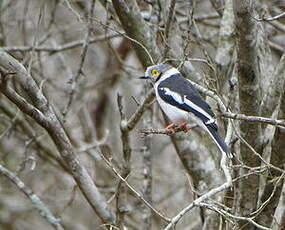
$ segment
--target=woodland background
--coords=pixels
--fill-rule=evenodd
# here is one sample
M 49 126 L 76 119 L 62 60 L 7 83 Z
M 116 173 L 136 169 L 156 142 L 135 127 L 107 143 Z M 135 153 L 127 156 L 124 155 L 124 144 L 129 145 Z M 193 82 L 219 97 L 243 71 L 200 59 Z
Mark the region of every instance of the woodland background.
M 285 188 L 284 184 L 285 142 L 285 96 L 284 92 L 285 66 L 285 0 L 277 0 L 96 0 L 0 0 L 0 230 L 51 229 L 81 230 L 94 229 L 132 229 L 136 230 L 175 229 L 183 230 L 240 229 L 285 229 Z M 192 81 L 217 114 L 220 130 L 235 155 L 234 161 L 226 161 L 204 131 L 195 127 L 188 133 L 179 133 L 170 136 L 162 134 L 167 122 L 155 101 L 150 85 L 138 78 L 148 66 L 160 62 L 167 62 L 179 68 L 186 78 Z

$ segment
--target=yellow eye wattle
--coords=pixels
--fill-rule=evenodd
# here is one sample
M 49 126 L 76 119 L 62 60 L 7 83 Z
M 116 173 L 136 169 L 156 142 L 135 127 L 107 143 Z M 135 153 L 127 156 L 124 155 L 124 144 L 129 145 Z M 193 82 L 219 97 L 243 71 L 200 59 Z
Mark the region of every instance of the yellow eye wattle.
M 151 71 L 152 76 L 154 77 L 158 77 L 160 74 L 161 73 L 157 70 L 155 69 Z

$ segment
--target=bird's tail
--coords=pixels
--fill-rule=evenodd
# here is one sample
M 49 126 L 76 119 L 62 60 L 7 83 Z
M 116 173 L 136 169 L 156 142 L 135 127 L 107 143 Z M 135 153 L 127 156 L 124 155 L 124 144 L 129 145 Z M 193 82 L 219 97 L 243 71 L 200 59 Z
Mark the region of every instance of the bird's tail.
M 217 145 L 222 152 L 226 154 L 228 158 L 233 158 L 233 154 L 231 152 L 229 148 L 223 139 L 219 134 L 217 128 L 213 126 L 210 124 L 206 124 L 204 123 L 206 129 L 210 135 L 211 137 Z

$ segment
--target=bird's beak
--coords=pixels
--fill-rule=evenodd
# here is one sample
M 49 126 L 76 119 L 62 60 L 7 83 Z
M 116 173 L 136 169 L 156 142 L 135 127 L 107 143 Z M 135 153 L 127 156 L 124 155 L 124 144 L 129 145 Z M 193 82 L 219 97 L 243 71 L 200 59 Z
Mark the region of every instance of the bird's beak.
M 142 76 L 140 76 L 139 79 L 148 79 L 149 77 L 144 75 Z

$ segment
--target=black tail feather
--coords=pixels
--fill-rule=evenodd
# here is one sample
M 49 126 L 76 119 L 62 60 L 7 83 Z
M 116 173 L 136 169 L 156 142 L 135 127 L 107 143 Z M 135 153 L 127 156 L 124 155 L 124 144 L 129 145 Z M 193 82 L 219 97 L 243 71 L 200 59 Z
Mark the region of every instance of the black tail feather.
M 210 125 L 205 124 L 205 126 L 210 135 L 217 145 L 222 152 L 226 153 L 227 157 L 229 158 L 233 158 L 233 156 L 228 146 L 223 139 L 219 134 L 217 129 L 211 125 L 209 124 Z

